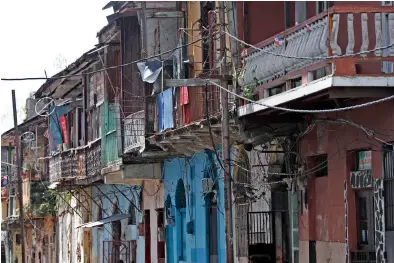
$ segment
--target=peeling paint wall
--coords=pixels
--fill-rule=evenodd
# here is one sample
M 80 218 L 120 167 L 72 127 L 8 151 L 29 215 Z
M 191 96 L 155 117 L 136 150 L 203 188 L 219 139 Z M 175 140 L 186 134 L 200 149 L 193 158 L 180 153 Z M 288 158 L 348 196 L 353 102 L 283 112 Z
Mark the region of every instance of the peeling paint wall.
M 178 262 L 181 256 L 185 262 L 196 262 L 200 263 L 209 262 L 210 252 L 210 247 L 217 247 L 216 251 L 211 253 L 214 260 L 221 263 L 225 263 L 225 254 L 224 215 L 224 202 L 223 175 L 218 168 L 220 165 L 217 161 L 214 153 L 199 152 L 194 154 L 191 158 L 177 158 L 166 161 L 163 166 L 164 180 L 164 199 L 167 206 L 167 197 L 170 202 L 172 208 L 165 208 L 171 213 L 166 215 L 166 236 L 167 254 L 166 263 L 173 263 Z M 214 198 L 217 202 L 216 211 L 214 206 L 210 205 L 207 200 L 208 196 L 202 193 L 202 178 L 211 178 L 216 185 L 216 193 Z M 186 207 L 182 209 L 176 209 L 176 199 L 181 197 L 176 198 L 177 186 L 180 181 L 182 179 L 185 190 Z M 185 229 L 188 222 L 193 222 L 192 233 L 188 234 Z M 210 234 L 209 226 L 217 225 L 215 232 Z M 210 206 L 213 214 L 217 217 L 210 216 L 209 211 Z M 209 237 L 215 237 L 213 240 Z M 216 242 L 210 245 L 210 242 Z
M 91 206 L 89 198 L 81 192 L 73 192 L 73 196 L 69 195 L 64 195 L 65 200 L 69 203 L 70 207 L 63 201 L 59 201 L 59 207 L 57 217 L 59 229 L 57 229 L 56 242 L 59 243 L 58 247 L 59 251 L 57 252 L 58 256 L 58 262 L 63 263 L 79 263 L 84 262 L 83 245 L 83 240 L 84 228 L 76 228 L 80 225 L 89 221 L 90 217 L 85 215 L 91 211 Z M 54 243 L 52 247 L 56 247 Z M 89 192 L 89 189 L 84 190 Z
M 113 185 L 107 185 L 103 184 L 97 186 L 101 190 L 97 190 L 96 186 L 92 187 L 92 198 L 98 203 L 102 203 L 103 213 L 103 218 L 113 215 L 113 207 L 115 202 L 118 202 L 118 206 L 122 213 L 129 213 L 130 203 L 129 199 L 135 202 L 135 204 L 139 209 L 141 208 L 140 204 L 141 188 L 140 186 L 126 185 L 115 185 L 119 190 L 117 190 Z M 97 263 L 108 262 L 108 247 L 104 241 L 112 241 L 112 229 L 111 222 L 99 228 L 97 227 L 92 228 L 92 263 Z M 130 262 L 133 261 L 137 263 L 144 263 L 144 238 L 138 235 L 138 226 L 142 221 L 142 215 L 136 210 L 136 225 L 129 225 L 128 219 L 121 220 L 121 240 L 128 242 L 136 239 L 137 247 L 137 259 L 129 258 Z M 97 221 L 98 210 L 98 206 L 93 203 L 93 221 Z M 121 258 L 125 263 L 126 259 L 121 256 Z M 125 196 L 126 194 L 127 198 L 120 193 L 119 189 Z
M 150 228 L 151 236 L 150 234 L 151 242 L 151 263 L 158 263 L 158 249 L 157 245 L 158 237 L 158 214 L 157 209 L 164 208 L 164 199 L 163 201 L 164 193 L 164 184 L 158 180 L 145 180 L 143 184 L 143 206 L 144 210 L 150 210 Z
M 308 200 L 307 207 L 300 216 L 300 237 L 301 259 L 308 259 L 307 242 L 316 240 L 316 248 L 317 262 L 325 262 L 329 260 L 333 262 L 346 262 L 350 257 L 350 253 L 357 250 L 356 203 L 355 191 L 360 188 L 374 190 L 375 249 L 378 262 L 384 262 L 385 245 L 384 230 L 384 204 L 381 181 L 382 175 L 382 158 L 381 143 L 374 140 L 366 139 L 365 134 L 362 130 L 354 126 L 338 124 L 319 123 L 320 135 L 316 127 L 300 141 L 300 151 L 304 160 L 309 160 L 312 155 L 327 154 L 328 158 L 327 166 L 328 170 L 328 177 L 310 178 L 308 182 Z M 386 134 L 388 129 L 394 129 L 394 118 L 391 112 L 392 102 L 385 102 L 371 107 L 358 109 L 344 113 L 317 115 L 316 118 L 330 118 L 334 119 L 341 118 L 348 119 L 364 127 Z M 367 171 L 361 172 L 353 172 L 355 161 L 355 150 L 372 149 L 372 173 Z M 306 170 L 311 169 L 314 165 L 308 162 Z M 387 137 L 382 139 L 388 141 Z M 319 140 L 319 135 L 323 137 Z
M 257 190 L 252 193 L 258 197 L 254 200 L 247 200 L 251 203 L 248 205 L 237 205 L 234 201 L 233 210 L 233 230 L 235 238 L 234 243 L 235 262 L 240 263 L 248 263 L 249 261 L 247 253 L 248 248 L 247 233 L 247 212 L 258 212 L 271 210 L 271 191 L 269 186 L 263 184 L 267 177 L 265 172 L 267 172 L 268 166 L 264 166 L 269 162 L 269 157 L 266 153 L 261 153 L 262 147 L 258 146 L 248 152 L 244 150 L 242 146 L 232 148 L 231 152 L 231 156 L 234 160 L 232 175 L 235 181 L 239 183 L 245 179 L 239 177 L 247 177 L 248 179 L 246 183 L 250 184 L 254 188 Z M 233 186 L 233 192 L 237 190 Z M 245 169 L 252 171 L 248 172 L 243 169 Z

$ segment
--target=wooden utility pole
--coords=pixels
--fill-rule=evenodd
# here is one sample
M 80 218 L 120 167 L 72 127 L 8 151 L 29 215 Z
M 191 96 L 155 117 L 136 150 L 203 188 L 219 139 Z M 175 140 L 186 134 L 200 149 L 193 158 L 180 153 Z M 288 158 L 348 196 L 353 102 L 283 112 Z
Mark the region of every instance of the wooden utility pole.
M 233 231 L 232 208 L 232 197 L 230 173 L 230 150 L 229 127 L 229 116 L 228 93 L 226 90 L 228 89 L 227 70 L 227 61 L 226 57 L 227 55 L 225 34 L 223 33 L 226 29 L 225 22 L 225 11 L 224 2 L 219 2 L 219 15 L 220 27 L 221 31 L 220 42 L 220 49 L 222 53 L 221 75 L 223 76 L 222 85 L 223 89 L 220 90 L 221 97 L 222 111 L 222 156 L 224 168 L 224 181 L 225 215 L 225 224 L 226 246 L 226 263 L 233 263 L 234 259 L 233 246 Z
M 21 237 L 22 255 L 22 263 L 25 263 L 25 238 L 24 221 L 23 198 L 22 182 L 21 169 L 21 164 L 22 166 L 21 159 L 22 153 L 20 137 L 17 120 L 17 114 L 16 105 L 15 90 L 12 90 L 13 117 L 14 121 L 14 138 L 16 150 L 16 168 L 18 179 L 18 190 L 19 212 L 19 218 L 21 230 L 20 237 Z
M 141 58 L 143 59 L 147 58 L 148 54 L 147 33 L 147 29 L 146 8 L 146 2 L 142 1 L 141 4 L 141 27 L 142 47 Z M 149 84 L 145 82 L 143 83 L 144 87 L 144 100 L 145 98 L 144 105 L 144 111 L 145 135 L 147 135 L 149 130 L 148 129 L 149 121 L 148 116 L 149 118 L 148 109 L 148 105 L 149 99 L 148 97 L 150 96 L 149 91 Z

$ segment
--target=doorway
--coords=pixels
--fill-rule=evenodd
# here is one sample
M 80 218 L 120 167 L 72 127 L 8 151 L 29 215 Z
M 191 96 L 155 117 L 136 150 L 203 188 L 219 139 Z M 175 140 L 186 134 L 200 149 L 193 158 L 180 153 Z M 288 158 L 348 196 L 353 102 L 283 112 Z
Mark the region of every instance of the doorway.
M 375 237 L 374 230 L 374 215 L 373 194 L 373 190 L 363 190 L 356 192 L 356 213 L 357 235 L 357 244 L 358 250 L 369 251 L 374 251 L 375 247 L 375 243 L 374 241 Z
M 144 217 L 144 230 L 145 236 L 145 263 L 150 263 L 151 261 L 151 241 L 150 222 L 150 210 L 145 210 Z
M 209 209 L 209 257 L 210 263 L 218 263 L 218 240 L 217 235 L 218 237 L 217 228 L 218 228 L 217 221 L 217 207 L 215 206 L 210 206 Z

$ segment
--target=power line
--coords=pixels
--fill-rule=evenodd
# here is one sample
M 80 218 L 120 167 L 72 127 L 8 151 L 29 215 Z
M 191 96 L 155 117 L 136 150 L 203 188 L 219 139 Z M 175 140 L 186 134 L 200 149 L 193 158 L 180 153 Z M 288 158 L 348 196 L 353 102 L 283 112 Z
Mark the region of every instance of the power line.
M 156 55 L 154 55 L 149 57 L 143 58 L 130 62 L 119 65 L 112 66 L 101 69 L 94 71 L 88 72 L 90 73 L 72 74 L 63 76 L 47 77 L 36 77 L 14 78 L 1 78 L 2 81 L 15 81 L 36 80 L 49 80 L 64 79 L 72 77 L 82 77 L 86 75 L 101 72 L 106 70 L 111 69 L 128 66 L 136 63 L 145 61 L 151 59 L 153 59 L 177 50 L 194 44 L 202 40 L 204 40 L 204 38 L 200 38 L 198 39 L 193 41 L 189 43 L 182 45 L 176 47 Z M 217 34 L 218 32 L 214 33 Z
M 337 112 L 351 110 L 369 106 L 379 103 L 381 103 L 389 100 L 394 99 L 394 95 L 377 100 L 361 104 L 345 107 L 332 109 L 318 110 L 310 110 L 294 109 L 275 106 L 270 105 L 257 101 L 252 100 L 238 94 L 229 90 L 210 80 L 206 80 L 210 83 L 224 90 L 233 95 L 250 102 L 254 104 L 260 105 L 269 108 L 279 110 L 290 112 L 299 113 L 307 113 L 311 114 L 318 113 L 324 113 Z

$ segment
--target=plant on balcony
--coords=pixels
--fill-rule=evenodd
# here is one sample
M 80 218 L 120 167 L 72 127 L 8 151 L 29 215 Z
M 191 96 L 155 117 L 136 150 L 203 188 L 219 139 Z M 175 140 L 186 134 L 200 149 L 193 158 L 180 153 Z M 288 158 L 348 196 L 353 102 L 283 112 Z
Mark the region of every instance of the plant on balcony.
M 251 87 L 245 87 L 243 92 L 243 96 L 248 99 L 253 99 L 253 88 Z

